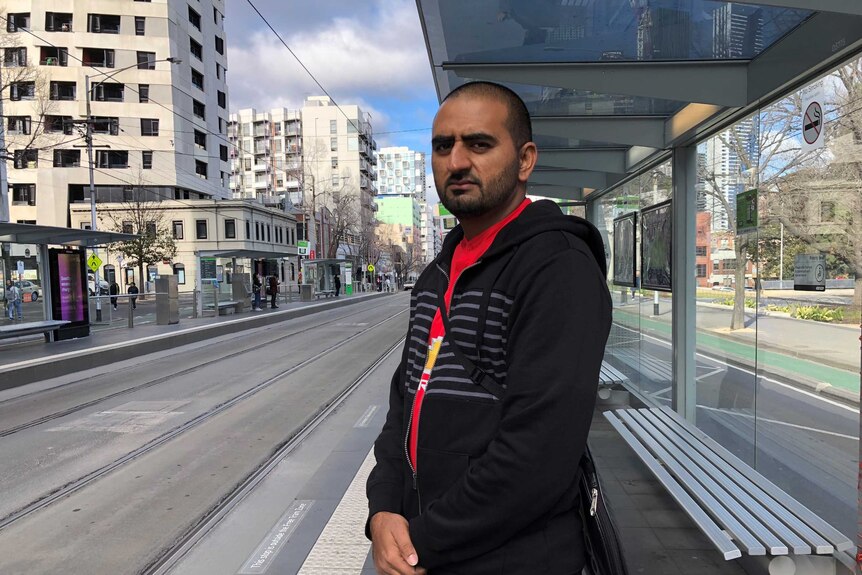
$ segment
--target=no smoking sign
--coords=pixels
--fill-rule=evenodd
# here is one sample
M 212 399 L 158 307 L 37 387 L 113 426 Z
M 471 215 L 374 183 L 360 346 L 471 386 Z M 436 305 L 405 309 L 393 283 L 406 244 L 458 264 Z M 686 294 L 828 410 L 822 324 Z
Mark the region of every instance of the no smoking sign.
M 803 140 L 802 145 L 802 151 L 807 152 L 824 147 L 825 136 L 824 131 L 824 114 L 822 104 L 824 100 L 824 92 L 822 83 L 818 82 L 809 86 L 802 90 L 802 107 L 801 128 Z

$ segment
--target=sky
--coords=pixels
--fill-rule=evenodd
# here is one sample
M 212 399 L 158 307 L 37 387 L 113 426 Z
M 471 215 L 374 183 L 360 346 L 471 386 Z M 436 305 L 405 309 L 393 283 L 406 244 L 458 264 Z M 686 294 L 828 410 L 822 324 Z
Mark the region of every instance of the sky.
M 428 57 L 415 0 L 316 0 L 312 2 L 277 0 L 251 0 L 257 8 L 282 37 L 296 56 L 338 104 L 355 104 L 370 115 L 374 137 L 379 147 L 402 146 L 426 153 L 427 170 L 430 174 L 430 127 L 438 105 Z M 278 106 L 298 110 L 306 97 L 324 94 L 314 81 L 266 25 L 247 0 L 229 0 L 226 4 L 226 20 L 229 102 L 231 113 L 243 108 L 255 108 L 261 112 Z

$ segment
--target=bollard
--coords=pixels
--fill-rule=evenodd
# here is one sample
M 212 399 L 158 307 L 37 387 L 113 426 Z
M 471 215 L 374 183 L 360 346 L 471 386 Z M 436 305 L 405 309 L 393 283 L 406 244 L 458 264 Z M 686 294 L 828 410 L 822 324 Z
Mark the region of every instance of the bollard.
M 131 298 L 128 298 L 128 306 L 127 304 L 128 312 L 128 328 L 134 328 L 134 309 L 132 303 Z

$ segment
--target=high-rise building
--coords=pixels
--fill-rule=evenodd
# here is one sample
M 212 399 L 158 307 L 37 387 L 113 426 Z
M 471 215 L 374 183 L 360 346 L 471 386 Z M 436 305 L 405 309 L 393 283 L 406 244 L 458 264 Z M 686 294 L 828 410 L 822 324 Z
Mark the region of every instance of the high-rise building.
M 427 264 L 431 262 L 439 253 L 442 247 L 442 228 L 440 217 L 435 214 L 434 205 L 423 202 L 420 206 L 421 214 L 420 238 L 423 262 Z
M 713 214 L 713 230 L 717 231 L 730 229 L 731 219 L 734 215 L 736 196 L 750 186 L 759 164 L 758 147 L 759 125 L 756 118 L 750 118 L 736 124 L 732 129 L 726 131 L 718 137 L 709 139 L 706 144 L 705 165 L 712 178 L 703 186 L 705 208 Z M 725 203 L 730 209 L 725 209 Z M 700 210 L 701 202 L 698 202 Z
M 426 198 L 426 171 L 425 154 L 421 152 L 415 152 L 406 147 L 384 147 L 377 152 L 378 161 L 377 165 L 378 185 L 378 195 L 411 195 L 419 202 L 424 202 Z
M 70 204 L 90 202 L 87 150 L 85 146 L 88 83 L 93 131 L 93 172 L 97 202 L 122 202 L 132 188 L 144 188 L 150 199 L 187 199 L 228 198 L 227 86 L 223 0 L 104 3 L 94 0 L 67 0 L 59 5 L 27 0 L 9 0 L 5 5 L 7 19 L 2 71 L 4 144 L 12 159 L 7 162 L 11 221 L 67 226 L 70 221 Z
M 763 25 L 762 18 L 763 10 L 757 7 L 733 3 L 729 3 L 713 10 L 713 58 L 724 59 L 753 58 L 763 50 Z
M 301 203 L 302 151 L 301 111 L 277 108 L 267 112 L 259 112 L 252 108 L 240 110 L 229 115 L 228 135 L 232 146 L 230 151 L 231 165 L 230 189 L 234 198 L 257 199 L 266 205 L 284 207 Z

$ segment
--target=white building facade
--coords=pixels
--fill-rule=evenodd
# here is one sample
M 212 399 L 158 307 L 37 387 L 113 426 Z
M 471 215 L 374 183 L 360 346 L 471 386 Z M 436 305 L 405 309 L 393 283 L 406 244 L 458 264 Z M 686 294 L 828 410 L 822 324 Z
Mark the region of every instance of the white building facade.
M 86 85 L 89 80 L 93 134 L 93 171 L 97 203 L 121 201 L 128 188 L 143 187 L 170 201 L 228 197 L 229 164 L 227 135 L 228 101 L 226 82 L 227 63 L 223 0 L 140 2 L 117 3 L 92 0 L 68 0 L 62 3 L 36 0 L 10 0 L 5 4 L 8 34 L 3 49 L 4 64 L 3 125 L 5 145 L 13 159 L 7 162 L 11 221 L 60 226 L 71 225 L 70 206 L 90 203 L 88 162 L 85 142 L 87 110 Z M 75 224 L 89 227 L 89 221 Z
M 411 195 L 420 203 L 426 201 L 426 167 L 425 154 L 421 152 L 416 152 L 406 147 L 383 147 L 377 153 L 377 163 L 378 191 L 379 195 Z

